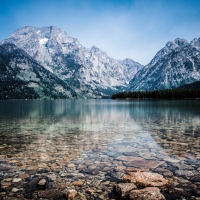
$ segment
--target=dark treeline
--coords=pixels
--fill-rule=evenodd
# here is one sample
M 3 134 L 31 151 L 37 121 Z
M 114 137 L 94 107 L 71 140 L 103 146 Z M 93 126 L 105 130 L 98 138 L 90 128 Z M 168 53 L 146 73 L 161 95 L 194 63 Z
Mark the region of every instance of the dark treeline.
M 176 89 L 170 89 L 151 91 L 140 91 L 126 92 L 122 92 L 115 94 L 112 95 L 111 99 L 196 99 L 200 98 L 200 89 L 188 89 L 178 88 Z
M 27 87 L 27 82 L 21 80 L 13 81 L 1 81 L 1 77 L 0 80 L 0 100 L 13 99 L 39 99 L 40 97 L 35 91 L 33 88 Z

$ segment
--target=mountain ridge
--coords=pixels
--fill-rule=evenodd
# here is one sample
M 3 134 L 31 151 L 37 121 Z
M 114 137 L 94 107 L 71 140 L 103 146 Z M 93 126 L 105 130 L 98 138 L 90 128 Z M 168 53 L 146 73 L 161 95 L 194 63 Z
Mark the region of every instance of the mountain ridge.
M 154 90 L 174 88 L 178 87 L 185 84 L 194 82 L 200 79 L 200 52 L 196 46 L 198 46 L 193 42 L 189 43 L 184 39 L 177 38 L 175 40 L 167 42 L 164 48 L 158 51 L 157 53 L 148 65 L 144 66 L 144 68 L 135 74 L 134 78 L 131 80 L 129 90 L 139 91 L 140 90 L 144 91 L 147 90 Z
M 107 53 L 95 46 L 88 48 L 82 46 L 76 38 L 69 37 L 66 32 L 61 29 L 52 26 L 48 27 L 39 28 L 26 26 L 13 32 L 10 37 L 0 42 L 0 44 L 8 42 L 13 43 L 17 46 L 25 51 L 47 69 L 64 81 L 70 84 L 77 94 L 79 94 L 85 98 L 100 98 L 105 97 L 109 98 L 111 94 L 127 87 L 134 74 L 144 66 L 134 61 L 117 60 L 109 57 Z
M 2 40 L 0 44 L 13 43 L 18 47 L 18 51 L 25 51 L 29 57 L 37 62 L 39 66 L 42 66 L 56 77 L 57 77 L 59 81 L 63 81 L 77 98 L 108 98 L 113 94 L 121 91 L 134 90 L 134 91 L 155 90 L 174 88 L 200 80 L 200 38 L 195 38 L 189 43 L 186 39 L 177 38 L 174 40 L 167 42 L 165 46 L 157 52 L 151 61 L 145 66 L 128 58 L 121 60 L 114 59 L 109 57 L 106 52 L 94 45 L 90 48 L 87 48 L 81 45 L 77 39 L 69 36 L 64 30 L 53 26 L 38 28 L 31 26 L 26 26 L 15 31 L 6 39 Z

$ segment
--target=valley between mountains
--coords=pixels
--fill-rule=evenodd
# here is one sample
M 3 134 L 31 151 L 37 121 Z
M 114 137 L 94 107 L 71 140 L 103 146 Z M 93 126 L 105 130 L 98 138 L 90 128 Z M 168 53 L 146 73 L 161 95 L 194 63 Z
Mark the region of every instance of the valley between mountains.
M 193 39 L 190 43 L 184 39 L 177 38 L 173 41 L 167 42 L 166 46 L 157 53 L 148 65 L 144 66 L 134 60 L 127 58 L 123 60 L 119 60 L 109 57 L 106 52 L 95 46 L 88 48 L 81 45 L 77 39 L 69 36 L 66 32 L 59 28 L 53 26 L 40 28 L 28 26 L 19 29 L 14 32 L 7 38 L 0 42 L 0 99 L 80 99 L 103 98 L 110 98 L 112 94 L 124 91 L 150 91 L 154 90 L 176 88 L 186 84 L 190 84 L 200 80 L 200 38 Z

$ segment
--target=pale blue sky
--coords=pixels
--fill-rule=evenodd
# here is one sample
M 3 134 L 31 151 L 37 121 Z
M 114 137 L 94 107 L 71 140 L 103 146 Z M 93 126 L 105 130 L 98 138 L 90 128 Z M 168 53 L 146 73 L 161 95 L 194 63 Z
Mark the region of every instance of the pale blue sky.
M 0 0 L 0 40 L 6 38 L 15 30 L 24 26 L 31 26 L 40 27 L 53 25 L 63 29 L 67 32 L 69 36 L 77 38 L 82 45 L 89 48 L 93 45 L 97 46 L 106 52 L 110 56 L 117 59 L 131 58 L 143 64 L 147 64 L 152 59 L 156 52 L 164 46 L 168 41 L 173 40 L 178 37 L 187 39 L 189 41 L 196 37 L 200 37 L 200 0 Z

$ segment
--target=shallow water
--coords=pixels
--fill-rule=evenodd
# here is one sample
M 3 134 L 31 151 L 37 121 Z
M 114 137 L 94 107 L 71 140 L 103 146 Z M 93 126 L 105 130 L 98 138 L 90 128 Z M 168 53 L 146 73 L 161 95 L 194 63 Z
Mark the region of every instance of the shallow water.
M 114 198 L 111 193 L 113 186 L 118 180 L 120 173 L 124 173 L 128 170 L 135 168 L 147 170 L 159 173 L 167 178 L 171 178 L 179 184 L 176 187 L 184 191 L 179 195 L 184 197 L 197 196 L 198 190 L 200 183 L 200 101 L 195 100 L 191 101 L 126 101 L 100 100 L 68 100 L 36 101 L 0 101 L 0 196 L 2 199 L 13 198 L 45 198 L 45 194 L 40 194 L 41 191 L 34 191 L 27 195 L 25 190 L 24 185 L 37 177 L 45 176 L 49 177 L 49 188 L 56 188 L 63 192 L 75 188 L 79 193 L 78 199 L 103 199 Z M 142 164 L 136 162 L 136 158 L 140 158 L 144 160 Z M 17 183 L 12 179 L 22 177 Z M 26 174 L 27 177 L 23 178 L 22 174 Z M 156 163 L 145 162 L 150 160 Z M 194 177 L 197 177 L 194 182 Z

